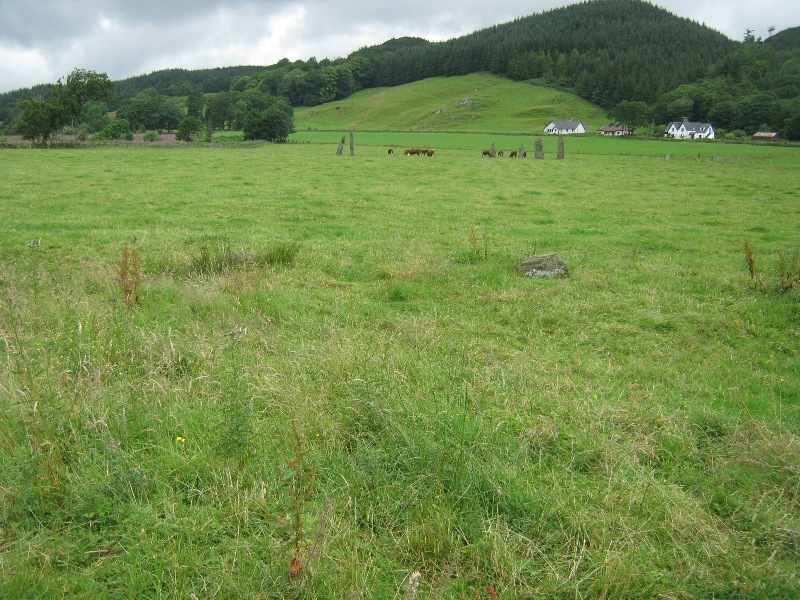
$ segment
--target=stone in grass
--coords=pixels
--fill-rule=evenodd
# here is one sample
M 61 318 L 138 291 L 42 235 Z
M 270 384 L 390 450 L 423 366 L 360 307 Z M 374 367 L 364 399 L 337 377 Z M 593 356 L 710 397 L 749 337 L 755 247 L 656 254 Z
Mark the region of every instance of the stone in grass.
M 567 276 L 569 267 L 567 262 L 561 259 L 560 255 L 554 252 L 549 254 L 541 255 L 534 255 L 529 258 L 518 267 L 517 271 L 528 277 L 535 278 L 551 278 Z

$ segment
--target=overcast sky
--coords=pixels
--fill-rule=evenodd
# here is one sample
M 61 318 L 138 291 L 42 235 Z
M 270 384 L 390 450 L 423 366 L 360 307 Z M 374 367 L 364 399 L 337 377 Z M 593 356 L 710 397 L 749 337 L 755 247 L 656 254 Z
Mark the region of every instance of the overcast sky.
M 435 42 L 463 35 L 481 28 L 573 3 L 567 0 L 133 0 L 0 0 L 0 92 L 58 81 L 76 67 L 106 73 L 112 81 L 167 68 L 196 69 L 240 65 L 271 65 L 282 59 L 341 58 L 364 46 L 378 44 L 395 37 L 416 36 Z M 653 3 L 675 14 L 704 24 L 738 41 L 749 27 L 758 36 L 767 37 L 770 25 L 778 31 L 800 25 L 800 2 L 793 0 L 658 0 Z

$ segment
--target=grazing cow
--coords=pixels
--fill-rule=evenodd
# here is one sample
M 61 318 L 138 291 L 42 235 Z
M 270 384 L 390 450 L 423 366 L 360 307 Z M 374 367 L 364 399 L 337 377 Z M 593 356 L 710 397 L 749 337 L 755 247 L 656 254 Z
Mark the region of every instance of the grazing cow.
M 498 152 L 497 150 L 497 155 L 501 157 L 504 156 L 504 152 L 503 150 L 499 150 Z
M 491 157 L 491 150 L 483 150 L 482 156 L 486 156 Z
M 433 149 L 427 149 L 425 152 L 425 154 L 429 157 L 433 157 L 435 153 L 435 150 Z
M 393 149 L 391 148 L 389 148 L 387 154 L 389 155 L 393 155 L 394 153 Z
M 515 150 L 510 152 L 510 158 L 517 158 L 518 156 L 518 151 Z
M 527 151 L 523 151 L 522 156 L 523 158 L 527 157 Z

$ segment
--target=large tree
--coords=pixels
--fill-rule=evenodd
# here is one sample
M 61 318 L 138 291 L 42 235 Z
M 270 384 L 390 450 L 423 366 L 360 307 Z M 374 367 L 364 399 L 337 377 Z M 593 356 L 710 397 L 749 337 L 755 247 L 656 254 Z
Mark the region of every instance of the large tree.
M 176 99 L 158 94 L 156 88 L 149 88 L 128 99 L 124 100 L 117 110 L 117 117 L 127 119 L 133 129 L 143 128 L 153 130 L 159 129 L 172 130 L 177 128 L 184 115 L 184 110 Z
M 41 99 L 29 99 L 20 102 L 21 114 L 16 123 L 17 130 L 21 133 L 24 139 L 28 139 L 36 143 L 48 143 L 54 133 L 81 115 L 84 105 L 90 101 L 114 101 L 113 85 L 105 73 L 98 73 L 81 69 L 75 69 L 64 80 L 60 79 L 55 85 L 49 98 Z
M 294 130 L 294 112 L 291 106 L 283 99 L 270 96 L 270 105 L 263 109 L 254 109 L 245 116 L 243 126 L 243 134 L 245 140 L 285 141 Z
M 621 124 L 627 125 L 633 128 L 649 123 L 650 110 L 646 103 L 639 101 L 622 101 L 614 108 L 608 112 L 609 116 L 616 121 Z
M 235 117 L 234 106 L 237 94 L 233 92 L 222 92 L 210 95 L 206 99 L 206 110 L 205 119 L 211 126 L 217 129 L 224 129 L 226 125 L 230 128 Z

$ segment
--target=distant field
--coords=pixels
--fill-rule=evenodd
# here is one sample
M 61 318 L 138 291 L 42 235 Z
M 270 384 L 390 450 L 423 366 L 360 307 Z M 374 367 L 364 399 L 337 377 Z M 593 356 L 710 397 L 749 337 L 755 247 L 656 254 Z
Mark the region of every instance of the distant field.
M 466 151 L 480 155 L 483 149 L 488 149 L 494 141 L 498 150 L 502 149 L 506 151 L 518 149 L 521 143 L 532 153 L 536 139 L 542 139 L 547 159 L 555 159 L 559 137 L 540 134 L 475 133 L 438 133 L 402 131 L 386 132 L 351 130 L 344 129 L 331 131 L 300 131 L 290 136 L 290 144 L 322 144 L 335 147 L 345 138 L 345 154 L 349 154 L 349 136 L 353 132 L 357 154 L 376 155 L 384 154 L 391 148 L 400 153 L 406 148 L 415 147 L 435 148 L 438 152 L 447 151 Z M 798 146 L 716 141 L 692 141 L 656 139 L 644 137 L 624 138 L 612 138 L 596 135 L 565 136 L 565 150 L 568 155 L 582 154 L 615 155 L 736 160 L 746 161 L 755 158 L 785 158 L 791 161 L 798 153 Z M 241 132 L 226 132 L 215 133 L 215 142 L 224 145 L 242 145 Z
M 334 155 L 341 131 L 297 133 L 303 143 L 101 147 L 72 150 L 0 150 L 0 571 L 0 598 L 78 597 L 185 598 L 404 598 L 411 573 L 421 572 L 419 598 L 485 597 L 491 584 L 500 598 L 795 598 L 800 591 L 800 300 L 797 289 L 779 292 L 780 278 L 800 253 L 800 149 L 568 137 L 566 161 L 555 161 L 555 139 L 545 138 L 546 160 L 482 159 L 483 147 L 532 149 L 536 133 L 497 134 L 356 132 L 356 156 Z M 516 267 L 531 254 L 557 252 L 571 265 L 568 278 L 535 281 L 516 275 Z M 435 146 L 434 158 L 387 156 L 388 147 Z M 752 246 L 757 279 L 750 278 L 742 245 Z M 127 308 L 122 282 L 141 276 Z M 318 127 L 335 119 L 320 111 Z

